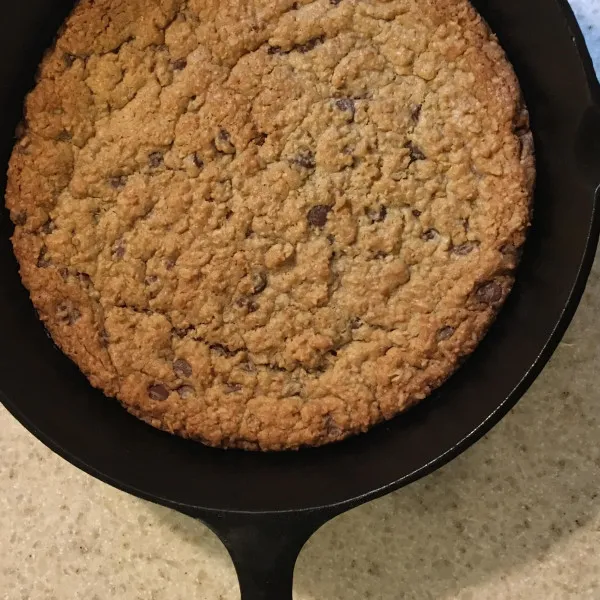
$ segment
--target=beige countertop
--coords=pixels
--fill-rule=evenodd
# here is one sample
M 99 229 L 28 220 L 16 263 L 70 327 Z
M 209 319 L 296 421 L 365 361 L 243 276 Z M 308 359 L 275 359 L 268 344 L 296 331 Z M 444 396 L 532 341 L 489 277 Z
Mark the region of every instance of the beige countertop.
M 335 519 L 315 534 L 302 552 L 295 572 L 295 600 L 426 600 L 526 600 L 600 599 L 600 263 L 598 259 L 580 310 L 551 363 L 516 408 L 482 441 L 432 476 Z M 94 479 L 54 455 L 0 408 L 0 597 L 4 600 L 235 600 L 240 597 L 232 565 L 222 545 L 211 532 L 194 520 L 122 493 Z M 572 0 L 596 59 L 600 59 L 600 0 Z

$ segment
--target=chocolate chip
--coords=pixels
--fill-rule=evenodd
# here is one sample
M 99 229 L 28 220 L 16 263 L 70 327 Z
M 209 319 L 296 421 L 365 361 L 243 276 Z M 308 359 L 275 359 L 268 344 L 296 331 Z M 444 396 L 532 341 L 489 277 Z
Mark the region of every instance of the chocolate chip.
M 41 248 L 38 258 L 37 263 L 37 267 L 40 268 L 46 268 L 50 266 L 51 265 L 51 261 L 46 256 L 48 250 L 45 246 Z
M 387 215 L 387 208 L 382 205 L 377 209 L 371 209 L 367 211 L 367 213 L 372 223 L 375 223 L 384 221 Z
M 353 330 L 359 329 L 363 324 L 362 320 L 358 317 L 353 317 L 350 322 L 350 328 Z
M 422 212 L 416 209 L 412 210 L 413 217 L 419 218 L 422 214 Z
M 47 235 L 51 234 L 56 228 L 56 226 L 52 220 L 48 220 L 42 227 L 42 232 Z
M 424 160 L 426 157 L 420 148 L 411 141 L 404 146 L 409 150 L 410 164 L 416 161 Z
M 417 123 L 420 117 L 422 109 L 422 104 L 417 104 L 411 108 L 411 118 L 414 123 Z
M 268 284 L 268 278 L 266 274 L 262 272 L 257 272 L 252 275 L 253 291 L 254 294 L 258 294 L 264 291 Z
M 502 287 L 497 281 L 490 281 L 480 285 L 476 291 L 476 298 L 481 302 L 487 304 L 494 304 L 498 302 L 502 299 L 503 293 Z
M 156 168 L 160 167 L 163 162 L 164 158 L 163 152 L 157 151 L 156 152 L 152 152 L 148 157 L 148 162 L 150 167 L 152 168 Z
M 195 390 L 192 386 L 186 385 L 184 385 L 179 387 L 176 391 L 181 398 L 186 400 L 192 398 L 195 394 Z
M 209 346 L 210 350 L 211 350 L 220 355 L 230 357 L 235 355 L 235 351 L 233 351 L 221 344 L 213 344 Z
M 169 391 L 164 385 L 160 384 L 153 384 L 148 387 L 148 394 L 151 399 L 157 401 L 163 401 L 168 399 L 169 395 Z
M 176 263 L 176 259 L 171 258 L 167 258 L 165 261 L 165 266 L 166 270 L 171 270 L 175 267 Z
M 83 285 L 87 287 L 91 285 L 92 281 L 92 280 L 89 274 L 81 272 L 76 273 L 76 277 Z
M 316 47 L 324 42 L 326 36 L 322 35 L 311 39 L 303 44 L 297 45 L 293 48 L 301 53 L 306 53 L 312 50 Z
M 331 207 L 324 205 L 316 205 L 309 210 L 307 214 L 307 220 L 310 225 L 321 228 L 327 223 L 328 215 L 331 209 Z
M 527 135 L 530 134 L 530 130 L 529 125 L 526 124 L 515 127 L 513 130 L 514 134 L 518 137 L 521 144 L 523 144 L 523 140 L 522 138 Z
M 57 318 L 60 323 L 67 325 L 72 326 L 80 319 L 81 315 L 80 311 L 70 302 L 66 302 L 58 306 L 57 311 Z
M 342 0 L 330 0 L 330 4 L 334 6 L 336 6 L 340 4 Z
M 309 169 L 315 169 L 316 165 L 315 157 L 313 152 L 309 150 L 302 150 L 297 156 L 292 159 L 292 163 L 304 168 Z
M 20 212 L 15 215 L 14 220 L 14 224 L 18 226 L 22 226 L 26 224 L 28 216 L 26 212 Z
M 173 364 L 173 370 L 176 376 L 180 378 L 187 378 L 191 377 L 193 371 L 191 365 L 184 359 L 176 359 Z
M 333 244 L 335 241 L 335 236 L 332 234 L 328 234 L 326 240 L 331 244 Z
M 263 146 L 265 143 L 268 137 L 266 133 L 261 133 L 252 141 L 258 146 Z
M 299 4 L 298 2 L 294 2 L 291 7 L 292 10 L 298 10 L 299 8 Z
M 280 46 L 269 46 L 267 49 L 267 53 L 270 55 L 284 54 L 285 53 Z
M 475 249 L 479 246 L 479 242 L 469 241 L 452 248 L 452 253 L 459 256 L 465 256 L 471 253 Z
M 120 259 L 121 259 L 125 256 L 126 250 L 126 245 L 124 241 L 123 240 L 119 240 L 115 245 L 113 249 L 113 258 Z
M 355 113 L 355 103 L 353 99 L 349 98 L 343 98 L 336 100 L 335 105 L 339 110 L 351 113 L 353 117 Z
M 184 69 L 187 65 L 187 60 L 182 58 L 177 60 L 172 63 L 172 66 L 175 71 L 179 71 Z
M 250 297 L 245 296 L 240 298 L 236 301 L 236 305 L 241 308 L 244 308 L 250 313 L 256 312 L 259 308 L 259 305 Z
M 192 155 L 192 161 L 195 166 L 199 169 L 203 169 L 204 167 L 204 161 L 199 157 L 198 153 L 194 152 Z
M 439 236 L 439 232 L 437 230 L 433 229 L 428 229 L 430 230 L 427 230 L 423 233 L 422 238 L 427 241 L 430 241 L 435 239 Z
M 231 209 L 227 209 L 225 215 L 225 219 L 227 220 L 231 219 L 231 218 L 234 214 L 234 213 Z
M 222 128 L 221 128 L 216 136 L 214 144 L 216 149 L 220 152 L 226 154 L 234 154 L 236 151 L 235 147 L 232 142 L 229 132 Z
M 72 134 L 65 130 L 62 130 L 58 135 L 56 139 L 57 141 L 66 142 L 70 142 L 72 139 Z
M 126 176 L 113 176 L 109 178 L 109 182 L 110 186 L 114 189 L 120 189 L 126 186 L 127 178 Z
M 342 431 L 336 422 L 332 415 L 326 415 L 324 422 L 324 426 L 328 437 L 333 437 L 335 438 L 341 435 Z
M 453 336 L 455 332 L 455 328 L 451 326 L 446 326 L 442 328 L 437 332 L 437 340 L 440 341 L 445 341 L 449 339 Z
M 192 332 L 195 330 L 194 326 L 190 326 L 183 328 L 174 328 L 172 329 L 172 333 L 179 338 L 182 339 L 184 338 Z

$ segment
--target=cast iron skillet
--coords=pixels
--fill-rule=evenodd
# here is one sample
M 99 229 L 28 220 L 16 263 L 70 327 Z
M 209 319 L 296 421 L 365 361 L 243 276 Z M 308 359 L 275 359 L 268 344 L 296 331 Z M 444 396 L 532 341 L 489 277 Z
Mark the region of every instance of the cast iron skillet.
M 486 339 L 459 372 L 431 398 L 408 413 L 368 433 L 336 445 L 290 453 L 262 454 L 215 450 L 159 432 L 128 415 L 118 404 L 91 388 L 81 373 L 48 339 L 21 284 L 9 242 L 11 227 L 5 210 L 0 218 L 0 394 L 6 407 L 38 438 L 67 460 L 96 477 L 131 493 L 200 519 L 216 532 L 230 551 L 238 573 L 244 600 L 283 600 L 291 598 L 293 566 L 304 543 L 324 522 L 348 509 L 410 483 L 446 463 L 487 432 L 516 403 L 547 362 L 576 310 L 594 257 L 600 226 L 596 194 L 600 178 L 600 89 L 581 35 L 566 0 L 479 0 L 474 3 L 498 35 L 518 73 L 531 114 L 537 152 L 538 177 L 534 223 L 525 250 L 515 289 Z M 0 170 L 4 173 L 25 92 L 32 86 L 36 65 L 72 6 L 73 0 L 21 0 L 3 4 L 0 23 Z

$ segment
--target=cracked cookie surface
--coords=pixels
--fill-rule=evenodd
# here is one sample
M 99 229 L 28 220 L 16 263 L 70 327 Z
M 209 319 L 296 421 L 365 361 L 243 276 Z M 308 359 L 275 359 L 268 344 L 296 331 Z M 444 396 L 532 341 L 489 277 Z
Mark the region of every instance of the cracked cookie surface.
M 497 41 L 467 0 L 84 0 L 76 7 L 42 64 L 36 87 L 27 98 L 25 116 L 10 164 L 6 201 L 16 228 L 13 241 L 23 280 L 40 315 L 54 339 L 96 386 L 153 426 L 215 446 L 276 450 L 336 441 L 396 415 L 437 388 L 477 346 L 509 292 L 529 222 L 534 170 L 532 141 L 518 83 Z

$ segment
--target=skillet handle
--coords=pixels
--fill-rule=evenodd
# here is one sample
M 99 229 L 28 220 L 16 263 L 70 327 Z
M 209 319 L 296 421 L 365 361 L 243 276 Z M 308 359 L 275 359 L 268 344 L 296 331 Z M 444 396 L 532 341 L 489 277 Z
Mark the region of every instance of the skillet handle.
M 302 513 L 261 515 L 229 514 L 209 517 L 203 515 L 200 519 L 221 539 L 231 556 L 238 576 L 242 600 L 292 600 L 292 589 L 294 566 L 302 548 L 313 533 L 333 515 L 326 516 L 321 513 Z

